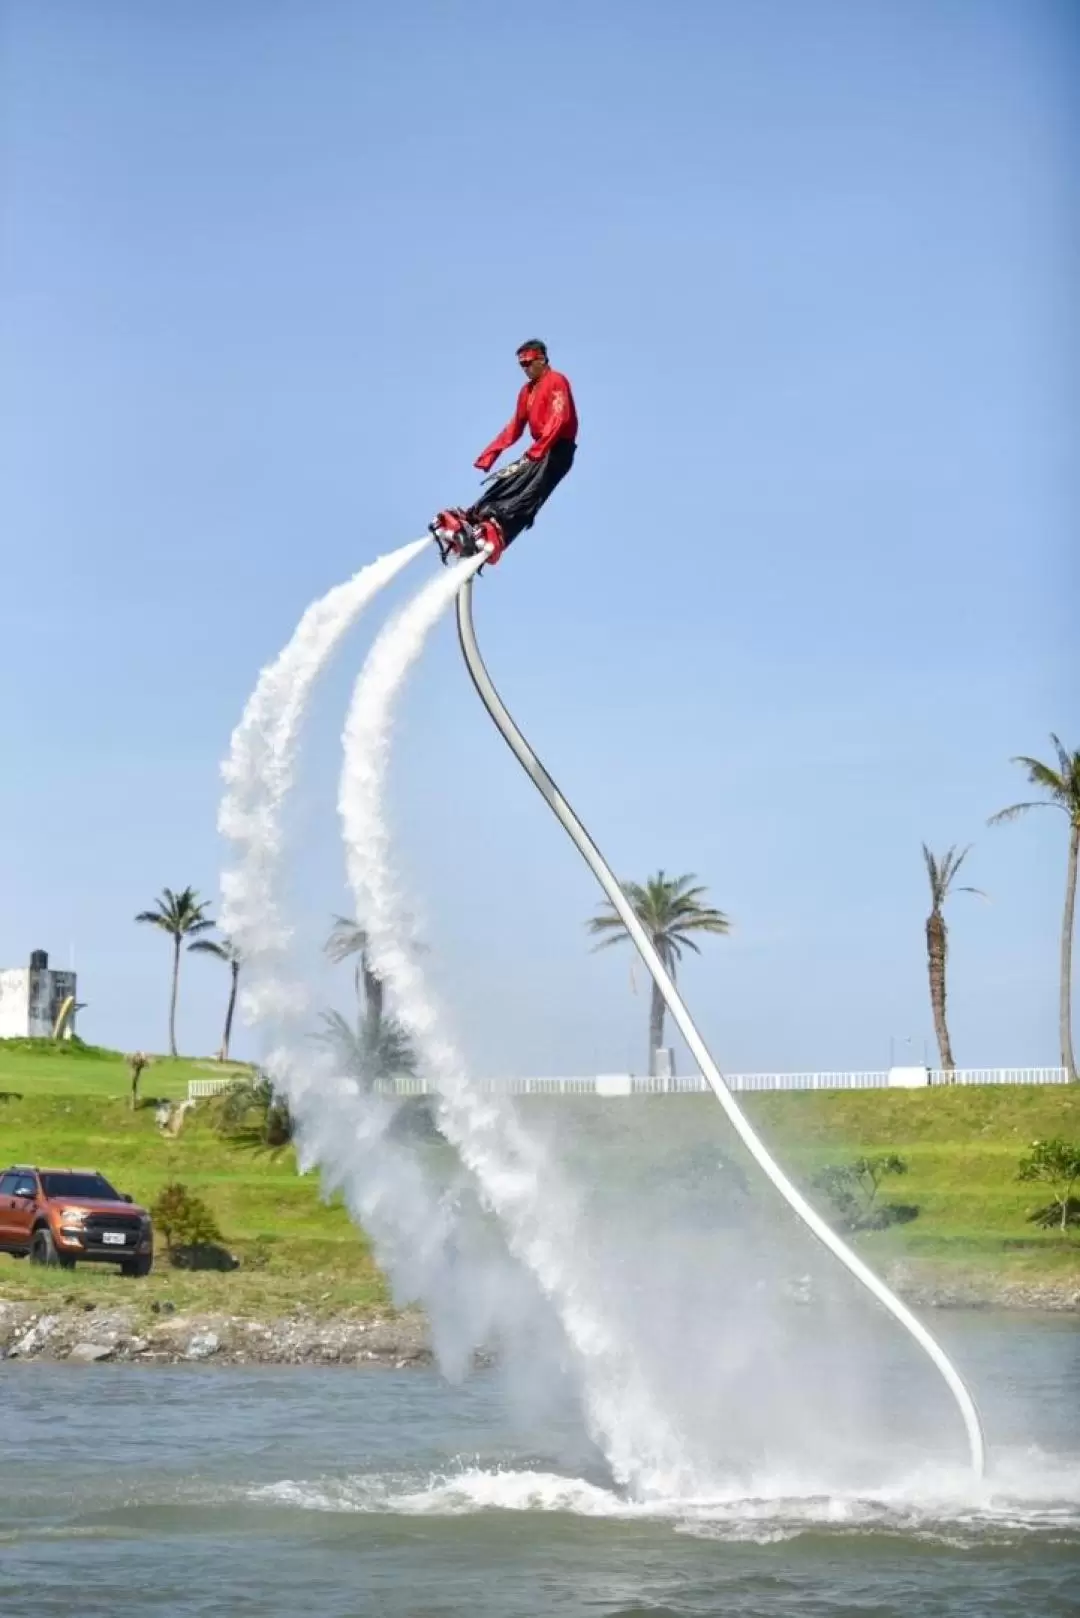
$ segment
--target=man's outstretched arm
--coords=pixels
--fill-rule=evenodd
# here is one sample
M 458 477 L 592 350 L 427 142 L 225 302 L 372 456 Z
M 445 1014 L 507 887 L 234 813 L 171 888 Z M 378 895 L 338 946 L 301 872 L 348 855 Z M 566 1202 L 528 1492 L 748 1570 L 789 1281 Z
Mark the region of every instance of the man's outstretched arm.
M 513 418 L 476 460 L 473 464 L 481 471 L 488 472 L 501 453 L 518 441 L 524 431 L 527 423 L 527 389 L 523 389 L 519 395 Z

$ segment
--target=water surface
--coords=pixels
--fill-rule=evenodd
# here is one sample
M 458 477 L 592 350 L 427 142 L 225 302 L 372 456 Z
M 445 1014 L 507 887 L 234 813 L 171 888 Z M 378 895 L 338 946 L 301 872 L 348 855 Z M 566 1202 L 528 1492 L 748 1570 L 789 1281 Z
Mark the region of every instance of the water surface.
M 970 1375 L 986 1419 L 993 1467 L 985 1486 L 973 1487 L 960 1462 L 922 1455 L 882 1469 L 882 1486 L 816 1489 L 813 1476 L 761 1475 L 750 1492 L 734 1484 L 695 1498 L 628 1500 L 618 1491 L 572 1418 L 531 1428 L 510 1408 L 498 1373 L 486 1371 L 456 1389 L 431 1372 L 0 1365 L 0 1426 L 5 1482 L 0 1497 L 0 1612 L 7 1618 L 202 1618 L 293 1618 L 299 1611 L 320 1618 L 538 1618 L 542 1615 L 769 1618 L 1076 1618 L 1080 1581 L 1080 1331 L 1077 1320 L 971 1315 L 935 1320 Z

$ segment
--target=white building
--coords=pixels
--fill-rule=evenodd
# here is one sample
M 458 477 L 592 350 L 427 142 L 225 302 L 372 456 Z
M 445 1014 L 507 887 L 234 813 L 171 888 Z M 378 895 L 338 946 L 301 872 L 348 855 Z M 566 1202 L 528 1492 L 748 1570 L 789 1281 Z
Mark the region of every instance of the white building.
M 49 968 L 47 951 L 32 951 L 29 967 L 0 969 L 0 1038 L 54 1037 L 63 1013 L 62 1033 L 67 1037 L 74 1033 L 76 985 L 76 974 L 72 971 L 58 971 Z

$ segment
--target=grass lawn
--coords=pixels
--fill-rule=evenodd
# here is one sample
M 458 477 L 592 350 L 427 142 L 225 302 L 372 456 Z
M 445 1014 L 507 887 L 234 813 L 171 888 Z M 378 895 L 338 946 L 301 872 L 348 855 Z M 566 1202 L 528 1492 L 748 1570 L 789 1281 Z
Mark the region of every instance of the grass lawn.
M 166 1182 L 178 1179 L 210 1204 L 230 1250 L 242 1261 L 239 1271 L 192 1273 L 169 1268 L 159 1238 L 157 1266 L 149 1278 L 133 1282 L 121 1279 L 113 1266 L 81 1266 L 73 1272 L 50 1272 L 0 1254 L 0 1298 L 84 1297 L 149 1303 L 167 1296 L 179 1306 L 221 1309 L 254 1316 L 283 1315 L 299 1303 L 321 1315 L 388 1305 L 388 1292 L 365 1241 L 340 1205 L 328 1206 L 320 1199 L 317 1175 L 298 1177 L 292 1148 L 271 1150 L 219 1134 L 202 1108 L 189 1115 L 178 1138 L 164 1138 L 154 1121 L 154 1100 L 184 1098 L 189 1078 L 218 1076 L 223 1071 L 219 1063 L 158 1059 L 142 1075 L 143 1104 L 134 1112 L 130 1106 L 130 1076 L 121 1055 L 71 1046 L 49 1049 L 44 1042 L 2 1041 L 0 1051 L 0 1170 L 12 1161 L 97 1169 L 140 1203 L 151 1203 Z
M 198 1108 L 174 1140 L 157 1129 L 151 1097 L 183 1097 L 189 1079 L 221 1072 L 217 1063 L 158 1060 L 143 1076 L 144 1106 L 131 1110 L 127 1069 L 119 1054 L 29 1042 L 0 1042 L 0 1169 L 15 1161 L 99 1169 L 139 1202 L 151 1203 L 166 1181 L 180 1180 L 208 1202 L 241 1269 L 227 1273 L 174 1271 L 162 1261 L 147 1281 L 122 1281 L 110 1266 L 50 1273 L 0 1254 L 0 1298 L 120 1297 L 146 1304 L 166 1296 L 178 1304 L 259 1316 L 285 1313 L 298 1304 L 319 1314 L 389 1307 L 388 1293 L 365 1240 L 340 1205 L 321 1201 L 317 1175 L 298 1176 L 291 1147 L 270 1150 L 242 1136 L 222 1136 L 214 1127 L 210 1109 Z M 1034 1139 L 1057 1135 L 1080 1141 L 1080 1087 L 987 1086 L 929 1090 L 751 1094 L 741 1099 L 784 1167 L 803 1185 L 820 1167 L 862 1154 L 893 1151 L 908 1161 L 907 1175 L 884 1183 L 881 1197 L 919 1205 L 918 1219 L 892 1230 L 859 1237 L 859 1247 L 876 1266 L 898 1257 L 948 1273 L 987 1272 L 1019 1281 L 1080 1280 L 1080 1238 L 1038 1230 L 1026 1221 L 1031 1207 L 1050 1199 L 1042 1187 L 1016 1182 L 1016 1164 Z M 717 1149 L 730 1154 L 733 1139 L 714 1099 L 706 1095 L 599 1100 L 589 1097 L 527 1098 L 521 1110 L 576 1145 L 575 1156 L 603 1158 L 604 1172 L 652 1182 Z

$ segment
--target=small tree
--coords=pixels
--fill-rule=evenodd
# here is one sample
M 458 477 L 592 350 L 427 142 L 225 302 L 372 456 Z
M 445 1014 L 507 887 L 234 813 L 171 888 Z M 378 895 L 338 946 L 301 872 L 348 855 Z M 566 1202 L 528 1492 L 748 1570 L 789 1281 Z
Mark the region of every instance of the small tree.
M 812 1183 L 827 1196 L 840 1219 L 851 1231 L 881 1229 L 895 1223 L 907 1221 L 916 1216 L 918 1210 L 907 1204 L 878 1204 L 877 1199 L 881 1181 L 886 1177 L 902 1175 L 907 1172 L 907 1162 L 895 1154 L 880 1154 L 872 1157 L 862 1156 L 847 1164 L 828 1165 L 815 1176 Z
M 130 1089 L 130 1104 L 132 1110 L 136 1110 L 139 1104 L 138 1093 L 141 1076 L 145 1068 L 150 1065 L 151 1059 L 147 1054 L 141 1051 L 137 1051 L 126 1057 L 131 1076 Z
M 169 1182 L 162 1190 L 150 1210 L 154 1225 L 164 1236 L 168 1250 L 221 1242 L 222 1236 L 213 1213 L 205 1202 L 180 1182 Z
M 1054 1194 L 1051 1203 L 1029 1215 L 1031 1221 L 1046 1226 L 1056 1224 L 1063 1234 L 1070 1223 L 1080 1222 L 1080 1207 L 1071 1192 L 1080 1179 L 1080 1145 L 1058 1137 L 1050 1140 L 1033 1142 L 1031 1151 L 1019 1164 L 1017 1180 L 1040 1182 L 1050 1186 Z

